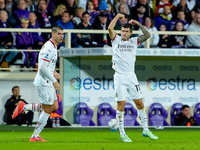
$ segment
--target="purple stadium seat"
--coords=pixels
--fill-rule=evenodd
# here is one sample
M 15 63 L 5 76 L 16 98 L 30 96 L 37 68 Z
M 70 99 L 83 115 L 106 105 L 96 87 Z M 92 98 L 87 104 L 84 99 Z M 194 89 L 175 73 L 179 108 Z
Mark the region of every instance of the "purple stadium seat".
M 126 103 L 125 107 L 124 111 L 125 109 L 124 120 L 124 125 L 127 126 L 140 126 L 140 125 L 137 121 L 137 110 L 135 109 L 134 108 L 132 104 L 130 103 Z
M 174 122 L 175 117 L 179 114 L 181 109 L 183 105 L 182 103 L 175 103 L 172 105 L 171 112 L 171 126 L 174 126 L 175 125 Z
M 97 125 L 100 126 L 108 126 L 108 122 L 112 119 L 116 118 L 116 109 L 115 111 L 109 103 L 103 103 L 99 105 L 97 113 Z
M 194 119 L 195 117 L 197 122 L 200 126 L 200 103 L 197 103 L 194 109 Z
M 95 126 L 95 124 L 92 120 L 93 114 L 93 110 L 89 108 L 87 104 L 82 102 L 79 103 L 78 102 L 75 106 L 74 111 L 74 123 L 77 124 L 81 124 L 83 126 Z
M 160 103 L 154 103 L 150 106 L 149 113 L 149 125 L 152 126 L 169 126 L 169 125 L 166 120 L 168 115 L 168 113 L 163 107 Z

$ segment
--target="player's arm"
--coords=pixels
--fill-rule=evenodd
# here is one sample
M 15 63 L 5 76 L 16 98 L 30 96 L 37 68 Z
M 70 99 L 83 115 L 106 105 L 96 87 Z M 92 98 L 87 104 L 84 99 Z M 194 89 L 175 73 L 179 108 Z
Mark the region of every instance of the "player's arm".
M 60 76 L 58 72 L 54 71 L 54 76 L 56 79 L 60 79 Z
M 53 83 L 55 89 L 58 90 L 60 89 L 60 85 L 59 84 L 55 78 L 52 74 L 48 69 L 49 62 L 43 59 L 42 58 L 41 64 L 41 68 L 40 66 L 39 71 L 43 77 L 44 77 Z
M 109 35 L 112 41 L 113 39 L 114 41 L 115 35 L 116 37 L 116 33 L 114 29 L 114 28 L 118 19 L 124 19 L 124 15 L 119 13 L 118 13 L 111 22 L 109 26 L 108 27 Z
M 140 44 L 147 40 L 151 35 L 150 34 L 148 30 L 142 25 L 137 21 L 132 19 L 132 20 L 129 21 L 130 24 L 134 25 L 138 25 L 142 31 L 143 33 L 143 35 L 141 35 L 138 37 L 138 41 Z

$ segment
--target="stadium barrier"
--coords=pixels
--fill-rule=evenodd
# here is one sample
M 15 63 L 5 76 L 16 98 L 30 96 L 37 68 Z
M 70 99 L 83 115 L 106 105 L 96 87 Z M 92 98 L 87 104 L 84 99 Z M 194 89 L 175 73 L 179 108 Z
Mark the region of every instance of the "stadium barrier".
M 71 33 L 104 33 L 108 31 L 96 30 L 89 31 L 87 30 L 64 30 L 66 36 L 65 40 L 67 44 L 65 46 L 69 49 L 64 49 L 60 50 L 60 73 L 61 77 L 60 81 L 61 87 L 60 93 L 63 97 L 64 101 L 64 118 L 68 120 L 71 124 L 73 121 L 73 114 L 70 114 L 73 110 L 74 103 L 80 101 L 90 101 L 94 99 L 98 104 L 101 102 L 110 101 L 114 107 L 116 104 L 114 103 L 112 98 L 113 94 L 112 90 L 106 91 L 108 96 L 105 96 L 105 92 L 103 88 L 108 88 L 101 83 L 101 88 L 98 92 L 94 90 L 94 87 L 98 89 L 100 86 L 97 84 L 93 85 L 94 81 L 97 82 L 99 78 L 101 81 L 106 80 L 106 84 L 108 82 L 107 78 L 112 78 L 113 73 L 110 65 L 111 57 L 112 52 L 110 48 L 74 49 L 70 49 L 71 43 Z M 194 78 L 198 85 L 197 89 L 199 89 L 199 78 L 195 76 L 190 78 L 188 77 L 199 74 L 199 65 L 196 65 L 199 60 L 200 53 L 198 49 L 166 49 L 148 48 L 149 46 L 148 39 L 147 41 L 146 48 L 140 49 L 137 54 L 138 58 L 140 64 L 136 65 L 136 73 L 138 70 L 139 77 L 139 81 L 143 81 L 141 85 L 146 91 L 146 96 L 149 97 L 150 92 L 150 102 L 160 102 L 165 103 L 172 102 L 181 101 L 185 103 L 189 102 L 190 107 L 200 100 L 199 96 L 190 96 L 190 93 L 195 93 L 200 90 L 195 90 L 191 92 L 191 89 L 185 92 L 186 88 L 181 92 L 187 95 L 177 97 L 175 101 L 173 97 L 169 98 L 168 94 L 169 95 L 178 95 L 174 93 L 179 92 L 179 88 L 185 88 L 186 87 L 193 88 L 189 85 L 184 83 L 191 81 Z M 31 75 L 30 79 L 33 80 L 35 73 L 20 73 L 18 74 L 10 72 L 11 73 L 0 72 L 0 80 L 10 79 L 17 80 L 21 75 L 20 79 L 25 78 Z M 4 31 L 7 32 L 51 32 L 51 30 L 49 29 L 0 29 L 0 32 Z M 89 79 L 85 81 L 84 86 L 82 82 L 81 85 L 84 89 L 72 89 L 74 88 L 70 81 L 74 81 L 73 83 L 79 82 L 78 77 L 82 80 L 89 78 Z M 162 89 L 169 85 L 173 87 L 176 86 L 176 89 L 171 93 L 165 91 L 167 96 L 162 96 Z M 200 35 L 200 33 L 192 32 L 175 32 L 167 32 L 167 34 L 172 35 L 177 35 L 175 34 L 183 35 L 194 34 Z M 156 78 L 158 82 L 157 89 L 152 92 L 148 91 L 150 89 L 151 91 L 150 83 L 154 83 L 153 77 L 157 77 Z M 144 75 L 150 74 L 147 69 L 146 72 L 142 71 L 146 68 L 154 68 L 153 69 L 152 80 L 147 80 L 147 78 L 151 79 L 150 76 L 145 77 L 145 79 L 140 79 Z M 177 87 L 177 82 L 171 85 L 170 81 L 184 80 L 187 79 L 186 82 L 180 82 L 185 86 L 181 87 Z M 87 62 L 93 65 L 97 64 L 98 71 L 93 70 L 89 69 Z M 95 92 L 96 99 L 95 97 L 90 99 L 86 96 L 82 96 L 81 94 L 90 95 Z M 174 64 L 179 72 L 175 72 L 175 76 L 172 77 L 174 69 L 171 69 Z M 166 34 L 166 32 L 162 32 L 151 32 L 151 34 Z M 96 111 L 97 105 L 91 104 L 91 108 Z M 164 107 L 169 111 L 170 111 L 170 103 Z M 180 78 L 182 73 L 186 74 L 181 80 Z M 98 64 L 102 62 L 106 63 L 99 67 Z M 97 73 L 103 77 L 95 77 Z M 68 84 L 66 88 L 63 84 L 64 82 Z M 91 83 L 93 91 L 89 90 Z M 142 33 L 139 31 L 132 31 L 135 33 Z M 109 72 L 108 77 L 102 75 L 105 74 L 105 75 Z M 152 61 L 156 61 L 156 64 L 152 64 Z M 151 65 L 151 67 L 145 67 L 145 65 Z M 144 60 L 148 63 L 142 64 Z M 167 118 L 168 122 L 170 123 L 170 118 Z M 192 63 L 187 63 L 189 59 Z M 161 75 L 164 74 L 164 77 L 160 76 L 155 75 Z M 149 89 L 147 87 L 147 83 L 149 83 Z M 147 102 L 147 97 L 143 100 Z M 179 64 L 176 65 L 178 59 Z M 165 64 L 166 62 L 170 62 L 169 64 Z M 96 112 L 94 112 L 94 116 L 96 116 Z M 146 104 L 147 108 L 150 105 Z M 94 118 L 95 123 L 97 118 Z M 13 68 L 6 68 L 11 70 Z M 27 51 L 25 50 L 18 50 L 21 51 Z M 64 72 L 69 74 L 65 75 Z M 169 71 L 169 74 L 165 73 Z M 156 98 L 155 95 L 159 95 Z M 166 76 L 171 76 L 170 78 Z M 101 73 L 103 70 L 103 74 Z M 188 95 L 186 94 L 190 92 Z

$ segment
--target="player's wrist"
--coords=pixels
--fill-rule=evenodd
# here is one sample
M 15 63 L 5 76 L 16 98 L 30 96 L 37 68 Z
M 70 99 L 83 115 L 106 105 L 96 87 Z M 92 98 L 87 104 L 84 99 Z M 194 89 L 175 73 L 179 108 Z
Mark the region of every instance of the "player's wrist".
M 53 86 L 54 85 L 59 82 L 57 80 L 53 82 Z

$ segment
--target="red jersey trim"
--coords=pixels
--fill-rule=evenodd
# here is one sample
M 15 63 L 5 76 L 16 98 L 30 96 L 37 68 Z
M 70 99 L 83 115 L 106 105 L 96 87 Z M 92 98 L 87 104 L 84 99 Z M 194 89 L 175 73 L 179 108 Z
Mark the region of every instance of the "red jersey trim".
M 49 60 L 42 58 L 42 60 L 49 62 L 51 62 Z
M 138 40 L 138 37 L 137 39 L 137 43 L 138 47 L 140 44 Z
M 56 46 L 52 40 L 49 41 L 54 45 L 54 48 L 56 48 Z
M 113 42 L 116 38 L 117 34 L 115 34 L 115 36 L 113 40 L 112 40 Z

